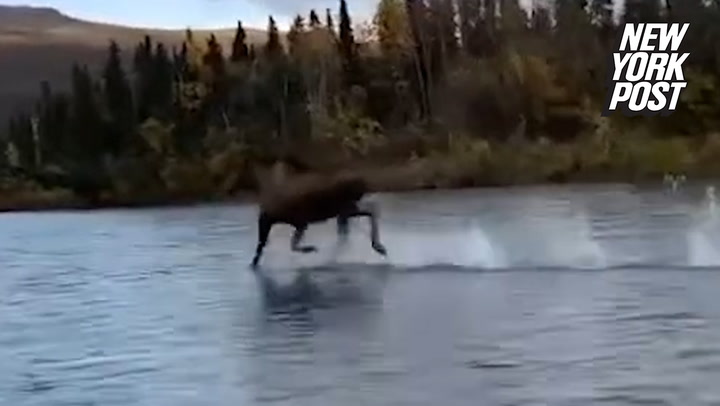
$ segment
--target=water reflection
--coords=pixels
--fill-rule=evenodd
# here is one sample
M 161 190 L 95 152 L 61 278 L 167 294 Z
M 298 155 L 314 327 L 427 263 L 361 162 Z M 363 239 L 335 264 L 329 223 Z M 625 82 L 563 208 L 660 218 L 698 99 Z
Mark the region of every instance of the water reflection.
M 303 314 L 307 314 L 314 305 L 318 305 L 321 301 L 322 297 L 322 292 L 314 282 L 310 271 L 292 271 L 295 275 L 289 284 L 281 284 L 266 271 L 258 271 L 254 272 L 257 281 L 258 287 L 262 293 L 261 300 L 263 311 L 269 315 L 278 314 L 287 314 L 292 315 Z

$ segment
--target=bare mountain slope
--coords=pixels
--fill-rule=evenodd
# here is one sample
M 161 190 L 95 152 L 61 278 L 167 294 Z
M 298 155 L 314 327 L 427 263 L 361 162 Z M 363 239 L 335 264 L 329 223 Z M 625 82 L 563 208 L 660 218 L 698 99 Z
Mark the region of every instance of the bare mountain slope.
M 117 41 L 123 51 L 123 58 L 129 62 L 134 47 L 147 34 L 157 41 L 162 41 L 170 48 L 181 44 L 185 34 L 183 30 L 141 29 L 79 20 L 62 14 L 56 10 L 48 8 L 0 6 L 0 134 L 4 131 L 5 120 L 13 109 L 26 106 L 39 95 L 39 81 L 48 80 L 55 89 L 67 89 L 72 63 L 77 61 L 97 70 L 104 63 L 110 39 Z M 204 40 L 213 32 L 225 49 L 229 51 L 235 32 L 235 27 L 215 30 L 193 30 L 196 38 Z M 260 43 L 265 41 L 265 32 L 261 30 L 246 29 L 249 43 Z

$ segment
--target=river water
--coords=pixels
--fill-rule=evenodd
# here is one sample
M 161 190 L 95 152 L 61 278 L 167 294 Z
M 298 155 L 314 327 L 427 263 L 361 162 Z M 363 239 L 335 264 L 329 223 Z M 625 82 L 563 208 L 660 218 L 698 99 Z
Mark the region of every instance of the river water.
M 0 214 L 0 405 L 119 405 L 529 405 L 720 405 L 720 225 L 704 185 L 687 185 L 675 191 L 659 187 L 605 186 L 515 188 L 371 196 L 381 207 L 381 236 L 390 254 L 386 260 L 371 251 L 366 223 L 356 221 L 349 244 L 338 248 L 332 224 L 312 226 L 306 240 L 320 248 L 317 254 L 289 254 L 289 228 L 276 228 L 258 274 L 247 268 L 255 245 L 255 205 L 213 205 L 184 208 Z

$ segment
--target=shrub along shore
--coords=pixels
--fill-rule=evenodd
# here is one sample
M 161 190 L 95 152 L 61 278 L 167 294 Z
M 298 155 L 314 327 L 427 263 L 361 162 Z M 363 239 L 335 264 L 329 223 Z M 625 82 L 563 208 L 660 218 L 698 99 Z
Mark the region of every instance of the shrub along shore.
M 365 175 L 374 190 L 383 192 L 465 188 L 504 187 L 523 185 L 578 183 L 661 183 L 666 174 L 682 174 L 691 179 L 720 179 L 720 134 L 704 137 L 672 137 L 657 139 L 642 132 L 614 135 L 598 132 L 561 144 L 544 139 L 530 141 L 521 139 L 509 142 L 495 143 L 472 137 L 449 137 L 441 147 L 437 145 L 437 138 L 414 140 L 416 147 L 426 143 L 426 153 L 415 152 L 409 157 L 390 156 L 394 151 L 387 145 L 368 147 L 369 157 L 342 157 L 341 146 L 335 152 L 326 146 L 316 154 L 336 158 L 310 161 L 318 164 L 313 169 L 327 171 L 352 169 Z M 67 188 L 46 188 L 33 181 L 4 179 L 3 189 L 7 191 L 0 196 L 0 211 L 109 208 L 190 205 L 199 203 L 253 201 L 255 197 L 254 169 L 239 158 L 236 167 L 223 165 L 220 174 L 236 173 L 231 184 L 212 170 L 219 159 L 232 161 L 232 157 L 221 157 L 166 173 L 167 183 L 144 190 L 124 191 L 120 188 L 102 191 L 93 201 Z

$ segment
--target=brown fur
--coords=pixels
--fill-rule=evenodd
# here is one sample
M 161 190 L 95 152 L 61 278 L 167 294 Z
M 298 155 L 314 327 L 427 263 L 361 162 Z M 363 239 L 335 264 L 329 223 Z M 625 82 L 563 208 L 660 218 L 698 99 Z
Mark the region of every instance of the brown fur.
M 283 223 L 295 227 L 291 245 L 293 251 L 309 253 L 316 251 L 316 247 L 299 245 L 308 225 L 336 218 L 339 236 L 344 239 L 348 232 L 349 220 L 354 217 L 368 217 L 371 227 L 371 240 L 373 248 L 382 255 L 386 255 L 386 250 L 379 240 L 376 211 L 372 205 L 359 202 L 369 189 L 367 183 L 361 176 L 350 174 L 328 174 L 306 171 L 296 165 L 293 169 L 286 161 L 274 165 L 270 173 L 266 173 L 260 182 L 260 211 L 258 219 L 258 240 L 252 267 L 257 267 L 273 225 Z

